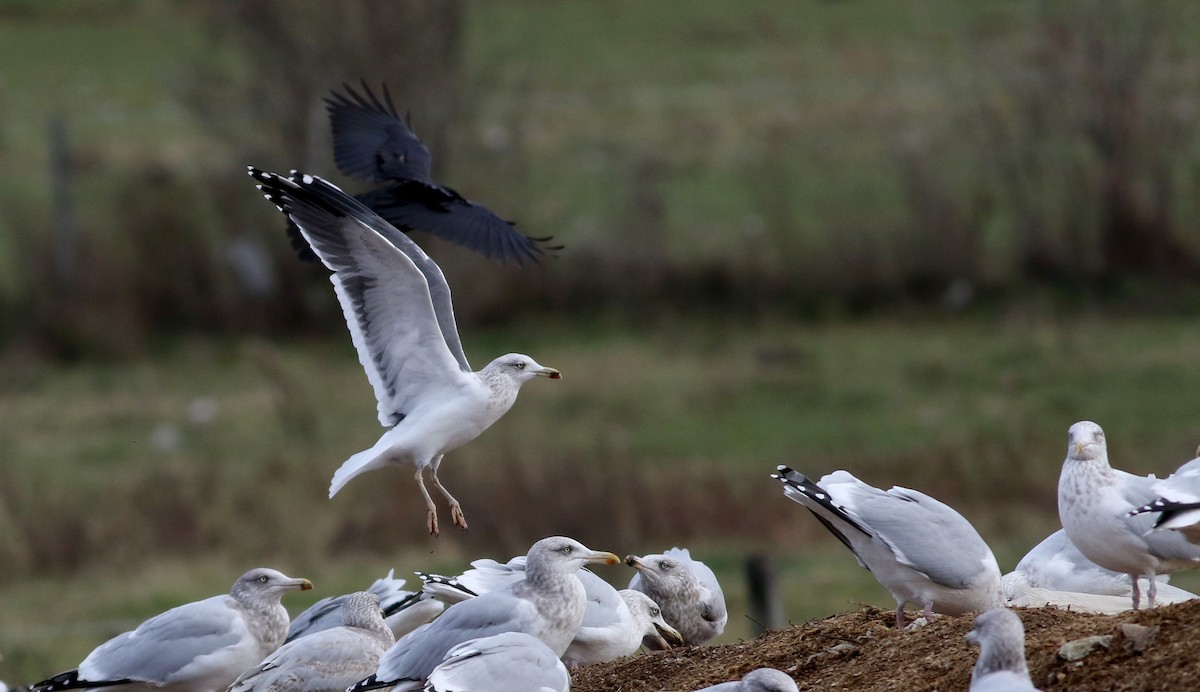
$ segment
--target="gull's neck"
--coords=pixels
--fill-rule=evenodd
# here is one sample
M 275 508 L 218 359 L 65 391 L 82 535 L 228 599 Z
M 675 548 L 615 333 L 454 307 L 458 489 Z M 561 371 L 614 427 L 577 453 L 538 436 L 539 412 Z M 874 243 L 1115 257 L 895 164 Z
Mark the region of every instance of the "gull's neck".
M 981 644 L 981 652 L 972 674 L 972 682 L 992 673 L 1004 671 L 1015 673 L 1028 680 L 1030 678 L 1025 656 L 1023 641 L 1019 642 L 1011 637 L 989 638 Z

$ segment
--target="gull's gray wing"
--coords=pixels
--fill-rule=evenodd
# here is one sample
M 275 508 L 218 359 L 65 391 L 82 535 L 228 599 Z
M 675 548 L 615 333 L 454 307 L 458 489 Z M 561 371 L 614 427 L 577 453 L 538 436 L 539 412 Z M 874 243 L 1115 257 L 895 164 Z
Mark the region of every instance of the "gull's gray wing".
M 1173 531 L 1153 531 L 1156 519 L 1152 514 L 1143 513 L 1124 516 L 1124 522 L 1130 531 L 1144 540 L 1148 551 L 1157 558 L 1165 560 L 1200 560 L 1200 546 L 1190 543 L 1183 534 Z M 1157 485 L 1166 481 L 1152 477 L 1140 476 L 1114 469 L 1122 498 L 1129 506 L 1130 511 L 1140 508 L 1154 501 L 1158 496 Z
M 251 168 L 251 175 L 260 181 L 259 189 L 300 227 L 306 239 L 328 268 L 355 346 L 377 397 L 379 421 L 387 428 L 396 424 L 417 405 L 442 400 L 455 390 L 468 385 L 469 370 L 449 307 L 449 290 L 438 268 L 419 248 L 401 234 L 394 240 L 404 240 L 411 246 L 403 251 L 379 233 L 387 224 L 379 216 L 321 178 L 294 174 L 290 179 Z M 423 256 L 444 290 L 445 306 L 436 306 L 433 286 L 412 259 Z
M 339 626 L 317 632 L 288 643 L 270 655 L 259 665 L 241 675 L 230 688 L 230 692 L 286 692 L 292 690 L 342 690 L 374 672 L 380 657 L 391 642 L 374 633 L 359 629 Z
M 342 607 L 348 595 L 341 595 L 322 598 L 294 618 L 290 622 L 285 644 L 298 638 L 308 636 L 320 631 L 343 625 L 342 616 Z
M 344 625 L 342 609 L 350 594 L 345 594 L 334 597 L 324 597 L 291 620 L 285 643 L 328 629 Z M 373 582 L 367 590 L 379 597 L 379 604 L 385 618 L 389 619 L 388 626 L 395 631 L 391 618 L 417 605 L 421 597 L 420 592 L 413 592 L 403 589 L 406 580 L 394 578 L 394 570 L 390 570 L 388 575 Z M 438 613 L 430 611 L 429 618 L 417 624 L 423 624 Z M 405 634 L 417 625 L 404 630 Z
M 229 595 L 221 595 L 176 607 L 144 622 L 134 630 L 115 637 L 94 650 L 80 665 L 79 674 L 82 679 L 97 682 L 109 680 L 135 680 L 160 685 L 168 684 L 175 674 L 186 667 L 198 664 L 220 665 L 220 651 L 252 637 Z
M 569 688 L 570 679 L 566 668 L 553 651 L 535 637 L 519 632 L 511 632 L 464 642 L 451 649 L 444 660 L 430 675 L 425 692 L 524 692 L 549 690 L 553 692 L 566 692 Z
M 447 609 L 438 619 L 400 639 L 382 657 L 374 677 L 376 683 L 425 680 L 453 646 L 469 640 L 509 632 L 533 632 L 543 620 L 532 603 L 505 592 L 492 592 L 458 603 Z
M 891 548 L 898 561 L 926 575 L 935 583 L 954 588 L 966 588 L 973 579 L 984 571 L 984 562 L 992 552 L 970 523 L 952 508 L 921 492 L 896 486 L 885 493 L 860 482 L 856 484 L 838 485 L 849 491 L 846 499 L 838 498 L 846 508 L 854 512 L 871 531 Z M 833 492 L 823 477 L 821 485 Z
M 417 180 L 429 182 L 431 155 L 424 143 L 415 135 L 406 119 L 400 117 L 384 84 L 382 100 L 375 95 L 365 81 L 362 85 L 365 95 L 361 95 L 348 85 L 343 85 L 347 94 L 332 92 L 325 100 L 333 138 L 334 158 L 338 169 L 348 176 L 378 182 L 389 180 Z
M 604 580 L 587 569 L 580 569 L 577 575 L 584 587 L 586 598 L 586 607 L 581 629 L 607 626 L 620 621 L 622 611 L 628 611 L 628 607 L 617 590 Z

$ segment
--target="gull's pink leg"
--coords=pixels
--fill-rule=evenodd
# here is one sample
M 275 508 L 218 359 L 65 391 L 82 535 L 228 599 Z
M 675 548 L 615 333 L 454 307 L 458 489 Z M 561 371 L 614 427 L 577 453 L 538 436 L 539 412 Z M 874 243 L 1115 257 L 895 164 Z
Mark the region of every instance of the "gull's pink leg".
M 427 489 L 423 478 L 422 469 L 418 466 L 415 476 L 418 485 L 426 504 L 428 513 L 427 527 L 431 535 L 435 537 L 439 534 L 437 515 L 435 506 Z
M 460 504 L 448 491 L 440 482 L 437 472 L 440 465 L 441 455 L 431 463 L 431 479 L 434 485 L 448 501 L 450 508 L 452 521 L 457 526 L 465 530 L 468 528 L 464 513 L 462 512 Z

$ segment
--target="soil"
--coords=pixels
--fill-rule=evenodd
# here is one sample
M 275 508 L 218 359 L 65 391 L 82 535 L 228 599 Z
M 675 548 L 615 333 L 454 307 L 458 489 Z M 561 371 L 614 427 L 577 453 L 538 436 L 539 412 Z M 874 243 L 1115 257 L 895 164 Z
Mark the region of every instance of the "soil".
M 637 655 L 580 669 L 572 675 L 572 692 L 689 691 L 738 678 L 757 667 L 775 667 L 793 676 L 801 690 L 967 690 L 978 649 L 963 640 L 974 618 L 942 616 L 915 631 L 896 631 L 893 612 L 865 606 L 858 610 L 763 634 L 755 639 L 727 645 L 695 647 Z M 1200 690 L 1200 600 L 1109 616 L 1078 613 L 1050 608 L 1015 608 L 1026 628 L 1026 652 L 1033 683 L 1044 690 Z M 1057 653 L 1064 643 L 1096 635 L 1113 635 L 1108 648 L 1098 647 L 1078 661 L 1067 661 Z M 1158 630 L 1125 627 L 1130 622 Z

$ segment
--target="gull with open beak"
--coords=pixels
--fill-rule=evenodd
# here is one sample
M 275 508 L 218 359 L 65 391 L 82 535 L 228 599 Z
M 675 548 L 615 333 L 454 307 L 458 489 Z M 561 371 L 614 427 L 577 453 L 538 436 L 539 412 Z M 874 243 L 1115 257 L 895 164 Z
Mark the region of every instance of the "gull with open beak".
M 641 557 L 629 554 L 624 562 L 638 571 L 629 583 L 629 588 L 646 594 L 661 608 L 664 619 L 679 631 L 687 645 L 699 645 L 720 635 L 727 621 L 727 610 L 722 590 L 712 570 L 699 561 L 692 559 L 687 549 L 673 548 L 662 554 L 652 554 Z M 656 648 L 652 637 L 643 641 L 648 647 Z

